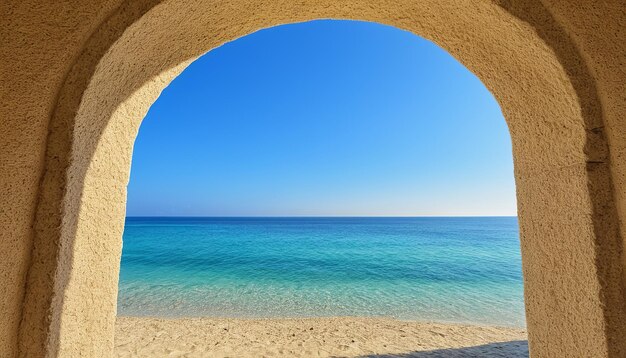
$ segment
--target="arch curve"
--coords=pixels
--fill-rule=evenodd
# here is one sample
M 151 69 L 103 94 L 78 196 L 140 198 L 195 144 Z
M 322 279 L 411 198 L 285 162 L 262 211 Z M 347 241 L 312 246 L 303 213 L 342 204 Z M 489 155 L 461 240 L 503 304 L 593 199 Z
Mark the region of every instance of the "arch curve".
M 613 352 L 626 352 L 626 345 L 619 333 L 626 331 L 620 235 L 608 163 L 608 146 L 601 130 L 603 121 L 600 104 L 593 79 L 571 40 L 543 6 L 520 8 L 506 2 L 442 1 L 308 0 L 299 2 L 260 0 L 212 3 L 190 0 L 143 0 L 123 4 L 94 33 L 66 78 L 51 121 L 46 158 L 46 170 L 41 187 L 35 225 L 35 241 L 20 332 L 21 355 L 105 356 L 112 350 L 121 239 L 132 148 L 141 121 L 164 87 L 197 57 L 222 44 L 266 27 L 325 18 L 364 20 L 394 26 L 436 42 L 478 76 L 498 100 L 511 132 L 516 178 L 529 337 L 531 353 L 538 356 L 567 356 L 569 351 L 584 356 L 607 356 Z

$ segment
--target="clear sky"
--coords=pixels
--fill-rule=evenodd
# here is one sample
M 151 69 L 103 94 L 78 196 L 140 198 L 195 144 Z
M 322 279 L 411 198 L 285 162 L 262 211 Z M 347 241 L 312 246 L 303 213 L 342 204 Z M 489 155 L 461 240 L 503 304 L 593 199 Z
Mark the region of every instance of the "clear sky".
M 515 192 L 510 137 L 498 104 L 479 79 L 445 51 L 427 40 L 395 28 L 371 23 L 328 20 L 281 26 L 260 31 L 222 46 L 206 54 L 193 63 L 165 89 L 142 123 L 134 149 L 127 208 L 127 216 L 329 216 L 516 215 Z

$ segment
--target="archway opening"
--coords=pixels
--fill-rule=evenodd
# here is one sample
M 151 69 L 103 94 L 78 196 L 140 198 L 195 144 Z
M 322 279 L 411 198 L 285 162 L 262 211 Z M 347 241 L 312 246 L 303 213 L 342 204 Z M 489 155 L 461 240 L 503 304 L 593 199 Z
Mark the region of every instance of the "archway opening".
M 44 173 L 38 195 L 33 232 L 33 246 L 19 322 L 19 353 L 25 355 L 107 356 L 113 349 L 117 290 L 126 190 L 133 144 L 140 122 L 163 88 L 194 59 L 224 43 L 271 26 L 325 18 L 366 20 L 395 26 L 437 42 L 477 75 L 498 100 L 510 128 L 515 166 L 529 344 L 533 354 L 544 356 L 575 355 L 606 356 L 624 351 L 620 334 L 624 329 L 621 241 L 606 138 L 602 105 L 595 81 L 594 68 L 564 22 L 555 6 L 522 7 L 509 2 L 371 1 L 308 1 L 293 3 L 257 0 L 234 4 L 178 0 L 163 2 L 134 2 L 116 8 L 104 21 L 92 24 L 95 31 L 73 47 L 78 57 L 72 57 L 57 92 L 48 128 Z
M 194 61 L 162 94 L 144 120 L 135 148 L 130 186 L 117 312 L 130 316 L 286 318 L 305 317 L 360 316 L 514 327 L 493 332 L 492 339 L 522 337 L 525 324 L 512 158 L 508 131 L 496 100 L 472 73 L 433 43 L 397 29 L 373 23 L 326 20 L 266 29 L 223 46 Z M 130 349 L 129 342 L 143 343 L 127 330 L 142 321 L 123 319 L 118 328 L 123 349 Z M 417 341 L 429 338 L 416 334 L 412 350 L 451 349 L 452 342 L 427 343 L 420 348 Z M 463 338 L 453 331 L 450 338 L 465 340 L 468 346 L 490 343 L 469 330 Z M 525 355 L 525 343 L 513 342 L 508 356 Z M 402 336 L 400 327 L 387 330 L 384 338 Z M 362 354 L 372 350 L 364 341 Z M 380 321 L 364 325 L 380 328 Z M 391 348 L 383 353 L 404 353 Z

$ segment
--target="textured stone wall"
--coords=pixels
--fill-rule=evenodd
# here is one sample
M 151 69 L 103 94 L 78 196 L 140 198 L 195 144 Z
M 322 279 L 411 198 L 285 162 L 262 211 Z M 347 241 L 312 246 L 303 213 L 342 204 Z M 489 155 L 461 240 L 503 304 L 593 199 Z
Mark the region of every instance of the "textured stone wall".
M 620 357 L 626 355 L 623 237 L 619 224 L 626 225 L 626 35 L 626 7 L 621 0 L 596 2 L 542 1 L 334 0 L 233 0 L 216 3 L 190 0 L 80 1 L 12 1 L 0 4 L 0 209 L 0 274 L 3 293 L 0 297 L 0 356 L 105 356 L 111 353 L 126 191 L 133 143 L 141 120 L 162 89 L 195 58 L 222 44 L 265 27 L 320 18 L 358 19 L 392 25 L 435 41 L 473 71 L 494 94 L 508 122 L 513 144 L 530 346 L 532 356 Z
M 59 91 L 68 73 L 81 53 L 86 42 L 102 21 L 116 6 L 115 1 L 42 1 L 34 0 L 14 1 L 0 1 L 0 286 L 0 357 L 11 357 L 17 353 L 17 334 L 21 316 L 26 276 L 31 260 L 34 214 L 39 199 L 38 192 L 43 172 L 47 138 L 50 119 L 58 100 Z

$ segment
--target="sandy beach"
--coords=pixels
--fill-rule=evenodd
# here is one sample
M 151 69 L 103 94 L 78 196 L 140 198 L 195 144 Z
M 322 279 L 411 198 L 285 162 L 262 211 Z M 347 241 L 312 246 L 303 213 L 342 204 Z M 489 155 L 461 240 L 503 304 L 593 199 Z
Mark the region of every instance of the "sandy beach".
M 350 317 L 287 319 L 237 319 L 191 318 L 177 319 L 118 317 L 116 325 L 115 356 L 120 357 L 379 357 L 528 357 L 526 332 L 522 329 L 402 321 L 383 318 L 356 318 Z

